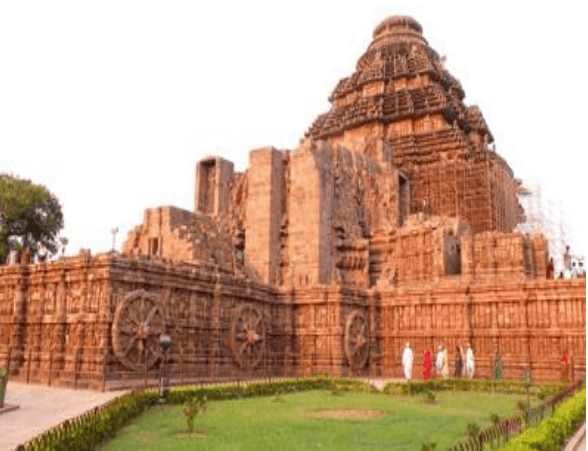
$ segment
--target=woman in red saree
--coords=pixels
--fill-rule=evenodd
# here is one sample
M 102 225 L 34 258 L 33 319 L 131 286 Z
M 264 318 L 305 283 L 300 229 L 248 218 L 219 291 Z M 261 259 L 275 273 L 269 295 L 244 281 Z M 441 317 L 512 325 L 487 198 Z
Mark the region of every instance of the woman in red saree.
M 423 378 L 427 381 L 430 377 L 431 370 L 432 366 L 431 355 L 429 349 L 426 349 L 425 352 L 423 367 L 424 367 L 423 374 Z

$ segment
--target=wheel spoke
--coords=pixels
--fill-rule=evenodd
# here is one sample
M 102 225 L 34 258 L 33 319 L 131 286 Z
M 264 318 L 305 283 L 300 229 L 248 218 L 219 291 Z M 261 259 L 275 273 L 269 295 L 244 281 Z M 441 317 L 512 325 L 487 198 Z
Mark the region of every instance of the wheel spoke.
M 125 334 L 129 334 L 129 335 L 134 333 L 135 331 L 130 329 L 128 326 L 128 324 L 124 324 L 119 327 L 119 331 Z
M 139 321 L 133 316 L 127 316 L 126 319 L 127 324 L 131 323 L 136 326 L 138 327 L 139 325 Z
M 145 317 L 145 296 L 141 296 L 141 304 L 140 317 L 142 321 Z
M 262 316 L 260 316 L 262 315 L 258 316 L 254 323 L 253 328 L 253 329 L 257 329 L 257 326 L 261 324 Z
M 125 355 L 126 356 L 133 347 L 137 339 L 137 335 L 133 335 L 129 341 L 129 342 L 126 349 L 124 350 L 123 355 Z
M 360 332 L 362 333 L 362 336 L 366 330 L 366 323 L 362 321 L 360 324 L 361 324 Z
M 157 309 L 155 306 L 153 307 L 152 307 L 147 316 L 145 323 L 149 324 L 153 317 Z
M 244 342 L 241 346 L 238 351 L 238 355 L 241 356 L 244 352 L 248 344 L 247 342 Z
M 147 348 L 147 352 L 151 352 L 152 355 L 155 356 L 157 355 L 157 347 L 149 346 Z

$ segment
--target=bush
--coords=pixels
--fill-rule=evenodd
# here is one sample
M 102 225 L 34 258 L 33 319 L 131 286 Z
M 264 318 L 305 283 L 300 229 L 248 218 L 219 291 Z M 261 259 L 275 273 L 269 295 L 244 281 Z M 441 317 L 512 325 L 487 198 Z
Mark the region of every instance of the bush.
M 478 424 L 474 422 L 472 422 L 467 424 L 467 434 L 470 439 L 477 438 L 480 432 L 480 428 Z
M 421 451 L 432 451 L 434 450 L 436 446 L 436 442 L 423 442 L 421 449 Z
M 183 412 L 185 414 L 189 432 L 193 432 L 194 428 L 194 419 L 199 412 L 203 412 L 207 410 L 207 400 L 206 396 L 199 398 L 193 397 L 189 398 L 185 404 Z
M 427 390 L 425 393 L 425 402 L 432 404 L 436 402 L 436 397 L 433 391 L 431 390 Z
M 92 446 L 115 435 L 117 431 L 132 419 L 138 416 L 142 413 L 157 400 L 159 396 L 157 392 L 130 393 L 122 396 L 112 401 L 101 412 L 96 410 L 82 417 L 67 421 L 62 425 L 45 432 L 35 439 L 41 444 L 40 449 L 65 449 L 74 451 L 91 449 Z
M 494 425 L 498 425 L 500 423 L 500 419 L 498 415 L 496 413 L 492 413 L 490 417 L 491 417 L 491 421 Z
M 505 451 L 515 451 L 531 449 L 560 449 L 566 440 L 577 427 L 585 420 L 586 414 L 586 388 L 577 393 L 573 398 L 565 402 L 557 408 L 552 417 L 542 422 L 535 428 L 527 430 L 504 448 Z
M 6 381 L 8 378 L 8 372 L 7 368 L 2 367 L 4 368 L 0 368 L 0 407 L 3 407 L 4 403 L 5 393 L 5 385 Z

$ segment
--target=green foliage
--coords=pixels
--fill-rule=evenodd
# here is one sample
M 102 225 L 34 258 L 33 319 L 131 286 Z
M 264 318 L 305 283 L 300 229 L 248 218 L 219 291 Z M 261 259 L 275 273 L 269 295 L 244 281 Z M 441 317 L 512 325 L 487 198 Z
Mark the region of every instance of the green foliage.
M 285 393 L 284 389 L 282 388 L 283 389 L 278 389 L 275 394 L 275 399 L 274 397 L 273 402 L 284 402 L 284 401 L 281 396 Z
M 32 256 L 36 255 L 39 243 L 44 242 L 50 254 L 55 254 L 57 250 L 57 239 L 58 233 L 64 226 L 62 210 L 57 198 L 43 186 L 34 184 L 29 180 L 25 180 L 8 174 L 0 174 L 0 203 L 6 210 L 0 230 L 0 261 L 5 259 L 11 247 L 20 245 L 24 246 L 29 245 L 32 251 Z
M 194 419 L 198 413 L 207 411 L 207 396 L 202 397 L 190 397 L 185 403 L 183 412 L 186 417 L 189 432 L 194 432 Z
M 494 379 L 499 380 L 499 379 L 503 379 L 503 375 L 502 364 L 500 357 L 498 357 L 495 362 L 494 367 Z
M 421 449 L 421 451 L 432 451 L 434 450 L 436 446 L 436 442 L 423 442 Z
M 529 429 L 516 438 L 503 449 L 506 451 L 519 451 L 531 449 L 547 450 L 550 449 L 560 449 L 567 439 L 586 417 L 586 388 L 580 391 L 571 399 L 561 404 L 556 410 L 552 417 L 542 422 L 535 428 Z
M 6 381 L 8 378 L 8 372 L 7 368 L 3 367 L 1 368 L 0 369 L 0 406 L 1 408 L 4 404 L 5 390 L 5 385 Z
M 498 425 L 500 422 L 501 421 L 499 417 L 496 413 L 492 413 L 490 417 L 492 422 L 494 425 Z
M 467 424 L 467 430 L 466 432 L 468 436 L 468 438 L 472 439 L 473 438 L 477 438 L 480 432 L 480 427 L 477 423 L 473 422 L 471 422 Z
M 492 385 L 496 393 L 519 394 L 527 394 L 525 382 L 520 380 L 468 379 L 457 379 L 437 380 L 413 380 L 408 383 L 398 382 L 387 383 L 382 392 L 392 395 L 396 394 L 413 395 L 422 393 L 428 390 L 437 391 L 454 390 L 463 391 L 492 392 Z M 529 391 L 530 395 L 535 395 L 541 392 L 549 397 L 557 394 L 565 387 L 559 382 L 554 383 L 546 383 L 539 386 L 530 386 Z
M 425 402 L 432 404 L 436 402 L 436 396 L 432 390 L 428 390 L 424 393 L 425 397 Z
M 77 419 L 68 422 L 67 426 L 59 426 L 49 430 L 35 439 L 40 443 L 40 449 L 57 450 L 65 449 L 75 451 L 89 450 L 96 444 L 113 437 L 120 428 L 139 415 L 156 402 L 159 396 L 157 392 L 147 391 L 146 392 L 126 394 L 112 401 L 102 410 L 96 414 L 92 413 Z

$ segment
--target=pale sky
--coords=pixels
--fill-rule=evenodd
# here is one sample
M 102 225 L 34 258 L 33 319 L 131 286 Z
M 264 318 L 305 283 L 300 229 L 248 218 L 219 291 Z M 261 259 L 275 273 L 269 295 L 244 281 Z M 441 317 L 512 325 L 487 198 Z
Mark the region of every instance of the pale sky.
M 95 253 L 107 251 L 112 247 L 111 229 L 118 226 L 117 247 L 119 251 L 129 229 L 141 223 L 144 209 L 168 204 L 192 210 L 196 161 L 212 153 L 232 160 L 239 172 L 247 168 L 249 150 L 267 146 L 293 150 L 316 116 L 330 109 L 327 98 L 340 78 L 351 75 L 358 59 L 366 49 L 379 22 L 393 14 L 409 14 L 422 24 L 425 39 L 441 55 L 447 55 L 446 68 L 461 82 L 466 94 L 465 103 L 479 105 L 495 138 L 498 152 L 509 163 L 517 178 L 541 184 L 544 203 L 550 199 L 564 213 L 573 253 L 586 255 L 586 208 L 583 199 L 586 143 L 585 109 L 587 104 L 584 16 L 581 3 L 553 2 L 333 2 L 264 2 L 122 1 L 74 2 L 0 2 L 0 172 L 10 172 L 44 185 L 60 199 L 65 217 L 64 234 L 70 241 L 65 254 L 76 254 L 82 246 Z

